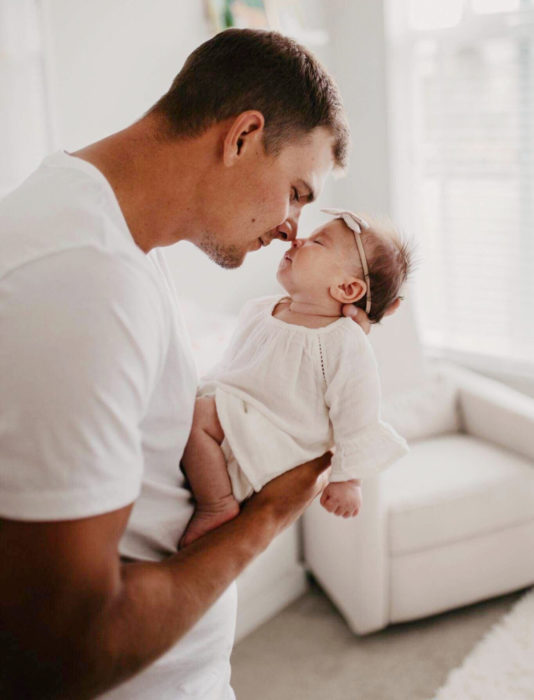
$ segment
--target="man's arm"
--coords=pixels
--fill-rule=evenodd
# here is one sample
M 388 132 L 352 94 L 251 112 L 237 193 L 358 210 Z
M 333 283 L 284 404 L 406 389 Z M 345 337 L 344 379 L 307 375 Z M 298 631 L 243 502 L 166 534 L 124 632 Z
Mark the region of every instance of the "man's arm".
M 240 515 L 161 563 L 120 563 L 117 548 L 132 506 L 99 516 L 72 521 L 37 523 L 0 520 L 0 551 L 3 555 L 0 570 L 0 696 L 3 700 L 39 698 L 90 698 L 133 676 L 168 649 L 188 631 L 253 558 L 262 551 L 279 532 L 294 521 L 325 485 L 329 454 L 289 471 L 268 484 L 244 506 Z

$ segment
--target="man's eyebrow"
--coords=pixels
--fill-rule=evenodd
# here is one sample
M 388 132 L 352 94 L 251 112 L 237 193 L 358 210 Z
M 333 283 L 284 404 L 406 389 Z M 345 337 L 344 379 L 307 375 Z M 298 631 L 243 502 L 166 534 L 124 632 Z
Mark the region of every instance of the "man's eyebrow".
M 301 179 L 300 178 L 299 183 L 299 184 L 304 186 L 308 191 L 307 200 L 308 198 L 308 203 L 315 201 L 315 193 L 312 187 L 305 181 Z

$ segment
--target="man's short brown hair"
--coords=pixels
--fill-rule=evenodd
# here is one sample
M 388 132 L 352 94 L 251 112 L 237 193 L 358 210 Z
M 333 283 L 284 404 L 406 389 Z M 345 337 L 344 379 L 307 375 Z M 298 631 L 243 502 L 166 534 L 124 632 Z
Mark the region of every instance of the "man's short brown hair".
M 165 116 L 167 136 L 194 136 L 200 134 L 213 124 L 248 110 L 258 110 L 263 114 L 265 121 L 264 147 L 267 153 L 276 155 L 286 143 L 319 127 L 328 128 L 334 137 L 333 154 L 335 165 L 340 168 L 346 168 L 349 140 L 349 131 L 339 89 L 327 71 L 309 51 L 293 40 L 277 32 L 247 29 L 229 29 L 218 34 L 198 47 L 188 58 L 166 94 L 162 96 L 149 112 Z

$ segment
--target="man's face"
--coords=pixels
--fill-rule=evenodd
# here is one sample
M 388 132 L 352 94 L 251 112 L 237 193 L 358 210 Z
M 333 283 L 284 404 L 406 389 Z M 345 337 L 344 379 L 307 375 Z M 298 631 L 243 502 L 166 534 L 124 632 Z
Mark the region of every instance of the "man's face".
M 295 239 L 302 207 L 318 196 L 333 165 L 332 144 L 333 137 L 327 129 L 317 128 L 309 134 L 287 144 L 276 156 L 266 155 L 259 138 L 253 148 L 249 147 L 242 162 L 224 174 L 215 187 L 210 186 L 210 201 L 206 203 L 205 231 L 196 244 L 222 267 L 233 268 L 240 266 L 247 253 L 267 245 L 275 238 L 290 241 Z

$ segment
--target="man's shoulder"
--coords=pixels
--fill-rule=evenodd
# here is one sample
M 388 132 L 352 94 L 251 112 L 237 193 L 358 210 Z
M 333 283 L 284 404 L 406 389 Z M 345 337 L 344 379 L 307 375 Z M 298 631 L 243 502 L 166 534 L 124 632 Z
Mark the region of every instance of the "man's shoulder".
M 58 167 L 53 157 L 50 165 L 47 158 L 40 167 L 23 183 L 0 202 L 0 244 L 2 248 L 2 257 L 0 263 L 0 278 L 22 266 L 40 261 L 45 261 L 48 257 L 77 250 L 82 251 L 98 250 L 118 259 L 129 259 L 130 263 L 143 265 L 144 254 L 136 247 L 117 206 L 103 181 L 76 168 Z

